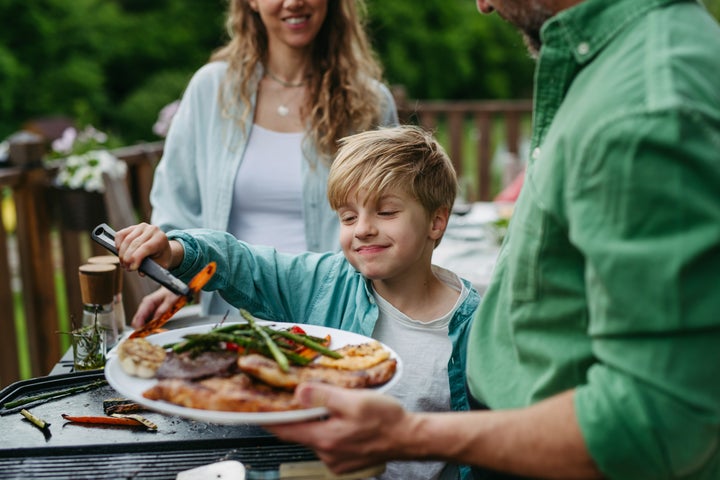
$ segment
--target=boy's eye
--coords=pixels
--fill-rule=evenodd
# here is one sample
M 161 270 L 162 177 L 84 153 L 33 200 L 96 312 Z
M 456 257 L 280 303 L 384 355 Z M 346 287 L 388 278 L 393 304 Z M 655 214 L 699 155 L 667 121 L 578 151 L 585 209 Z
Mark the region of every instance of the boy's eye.
M 398 213 L 397 210 L 382 210 L 377 213 L 381 216 L 390 216 L 394 215 Z
M 352 214 L 342 214 L 344 215 L 340 215 L 340 219 L 341 223 L 346 225 L 351 223 L 354 222 L 357 217 L 356 215 Z

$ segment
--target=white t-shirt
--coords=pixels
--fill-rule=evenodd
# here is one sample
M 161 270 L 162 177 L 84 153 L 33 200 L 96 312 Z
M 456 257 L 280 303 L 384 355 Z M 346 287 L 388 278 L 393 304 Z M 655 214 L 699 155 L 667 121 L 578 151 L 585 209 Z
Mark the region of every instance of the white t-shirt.
M 236 177 L 228 231 L 237 238 L 252 244 L 273 246 L 280 252 L 297 253 L 307 250 L 302 208 L 301 145 L 304 132 L 283 133 L 272 131 L 255 124 L 252 128 L 244 156 Z
M 458 276 L 447 270 L 433 266 L 433 271 L 440 280 L 461 294 L 452 309 L 439 318 L 428 322 L 420 322 L 410 318 L 398 310 L 374 291 L 373 294 L 379 309 L 379 317 L 372 336 L 394 350 L 402 360 L 404 368 L 398 383 L 386 392 L 400 401 L 407 410 L 428 412 L 441 411 L 450 411 L 450 391 L 447 367 L 452 351 L 452 343 L 448 336 L 449 324 L 455 311 L 462 303 L 469 293 Z M 376 478 L 387 480 L 397 480 L 404 479 L 423 480 L 453 478 L 457 477 L 457 467 L 441 462 L 389 462 L 385 473 Z

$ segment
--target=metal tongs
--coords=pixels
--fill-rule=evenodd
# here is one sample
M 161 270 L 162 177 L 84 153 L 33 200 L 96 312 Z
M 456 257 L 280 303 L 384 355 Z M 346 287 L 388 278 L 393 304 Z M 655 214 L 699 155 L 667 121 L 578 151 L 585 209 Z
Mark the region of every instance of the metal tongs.
M 144 258 L 138 270 L 176 294 L 187 297 L 191 301 L 193 297 L 193 293 L 188 285 L 183 282 L 153 260 L 149 258 Z M 115 236 L 116 232 L 106 224 L 102 223 L 93 229 L 91 235 L 93 240 L 117 256 L 119 254 L 115 245 Z
M 196 295 L 215 273 L 216 269 L 216 262 L 211 262 L 207 265 L 187 284 L 183 282 L 150 258 L 144 258 L 138 270 L 179 296 L 172 306 L 161 315 L 145 324 L 142 328 L 133 332 L 129 338 L 139 338 L 155 333 L 178 311 L 190 301 L 192 301 Z M 105 223 L 94 228 L 91 234 L 92 239 L 114 254 L 118 254 L 115 244 L 115 231 Z

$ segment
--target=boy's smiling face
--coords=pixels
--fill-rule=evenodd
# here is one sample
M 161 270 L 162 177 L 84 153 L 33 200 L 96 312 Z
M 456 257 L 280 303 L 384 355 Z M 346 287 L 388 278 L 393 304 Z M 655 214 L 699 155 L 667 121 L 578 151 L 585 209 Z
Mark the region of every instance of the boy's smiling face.
M 374 280 L 392 280 L 405 274 L 412 274 L 422 269 L 428 269 L 435 242 L 443 233 L 445 225 L 438 231 L 436 216 L 430 217 L 419 202 L 404 192 L 392 191 L 383 194 L 376 199 L 370 199 L 362 192 L 349 195 L 347 203 L 337 209 L 340 220 L 340 243 L 345 256 L 352 265 L 367 278 Z

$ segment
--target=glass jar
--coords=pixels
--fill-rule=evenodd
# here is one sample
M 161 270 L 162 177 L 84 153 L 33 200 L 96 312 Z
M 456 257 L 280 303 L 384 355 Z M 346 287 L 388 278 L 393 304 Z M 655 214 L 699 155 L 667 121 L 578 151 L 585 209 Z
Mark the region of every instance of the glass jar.
M 85 327 L 95 325 L 102 333 L 105 351 L 106 354 L 118 341 L 120 335 L 118 331 L 115 315 L 112 303 L 103 305 L 89 304 L 83 304 L 83 318 L 82 325 Z

